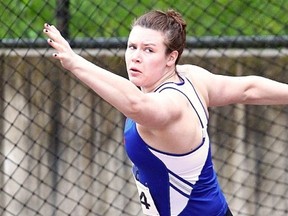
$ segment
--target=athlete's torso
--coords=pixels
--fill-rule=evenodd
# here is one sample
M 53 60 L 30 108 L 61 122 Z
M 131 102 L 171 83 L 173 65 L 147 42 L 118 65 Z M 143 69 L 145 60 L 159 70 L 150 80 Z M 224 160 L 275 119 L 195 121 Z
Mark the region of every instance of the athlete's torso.
M 216 175 L 213 168 L 209 138 L 207 134 L 207 129 L 208 119 L 204 108 L 191 82 L 184 77 L 181 83 L 165 83 L 155 91 L 160 92 L 166 89 L 174 89 L 182 93 L 187 99 L 196 113 L 200 121 L 203 133 L 202 143 L 194 150 L 185 154 L 173 154 L 162 152 L 149 146 L 140 136 L 137 130 L 136 124 L 132 119 L 127 119 L 125 127 L 125 146 L 128 156 L 134 164 L 133 171 L 138 187 L 141 202 L 144 212 L 149 215 L 156 215 L 157 212 L 160 216 L 177 215 L 199 215 L 220 216 L 225 215 L 227 208 L 227 204 L 218 184 Z

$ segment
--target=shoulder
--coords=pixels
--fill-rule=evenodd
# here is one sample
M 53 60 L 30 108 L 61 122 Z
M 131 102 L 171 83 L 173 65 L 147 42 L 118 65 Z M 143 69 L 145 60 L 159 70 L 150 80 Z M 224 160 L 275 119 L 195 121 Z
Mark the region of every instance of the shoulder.
M 186 65 L 177 65 L 176 68 L 179 75 L 184 76 L 192 82 L 198 93 L 202 98 L 206 105 L 208 104 L 209 97 L 208 99 L 209 85 L 210 87 L 213 80 L 213 76 L 214 76 L 212 73 L 205 69 L 196 65 L 184 64 Z
M 204 75 L 206 76 L 212 74 L 209 71 L 199 66 L 195 65 L 188 64 L 184 64 L 182 65 L 177 65 L 176 68 L 177 72 L 184 75 L 196 75 L 194 76 L 200 75 Z

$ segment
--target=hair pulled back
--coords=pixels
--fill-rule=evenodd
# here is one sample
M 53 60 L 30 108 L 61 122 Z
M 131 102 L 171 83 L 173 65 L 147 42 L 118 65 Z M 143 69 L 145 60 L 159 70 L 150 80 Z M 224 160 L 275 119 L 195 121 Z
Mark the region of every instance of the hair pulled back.
M 164 42 L 167 48 L 166 53 L 167 55 L 173 51 L 178 51 L 178 57 L 175 64 L 177 64 L 182 53 L 185 47 L 186 41 L 186 23 L 183 19 L 180 13 L 179 13 L 171 9 L 165 12 L 158 10 L 153 10 L 141 16 L 137 19 L 133 23 L 132 27 L 139 26 L 159 31 L 163 32 L 165 37 Z

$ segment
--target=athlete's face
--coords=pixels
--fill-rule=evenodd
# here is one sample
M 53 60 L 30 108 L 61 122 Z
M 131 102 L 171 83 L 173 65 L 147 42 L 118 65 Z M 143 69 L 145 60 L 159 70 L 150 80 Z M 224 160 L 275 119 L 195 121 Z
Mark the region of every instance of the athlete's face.
M 161 78 L 165 73 L 167 69 L 167 65 L 168 57 L 165 53 L 166 49 L 164 42 L 164 35 L 162 32 L 138 26 L 135 26 L 130 33 L 128 41 L 127 49 L 125 55 L 126 64 L 129 80 L 143 89 L 150 90 L 154 88 L 158 85 Z

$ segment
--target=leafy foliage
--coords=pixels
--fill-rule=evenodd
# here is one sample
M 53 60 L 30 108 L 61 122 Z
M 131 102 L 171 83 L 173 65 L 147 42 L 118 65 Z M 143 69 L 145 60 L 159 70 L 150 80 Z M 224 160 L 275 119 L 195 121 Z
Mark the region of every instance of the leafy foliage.
M 109 1 L 95 0 L 88 0 L 82 1 L 74 0 L 70 0 L 69 30 L 71 38 L 76 38 L 87 37 L 91 38 L 100 37 L 126 37 L 129 33 L 131 23 L 133 19 L 152 9 L 160 9 L 164 10 L 172 8 L 180 12 L 187 22 L 187 31 L 189 36 L 207 36 L 268 35 L 287 35 L 287 24 L 288 18 L 285 13 L 288 9 L 288 1 L 282 0 L 273 0 L 269 1 L 257 0 L 217 0 L 187 1 L 170 1 L 144 0 L 140 1 L 122 0 L 113 0 Z M 0 2 L 0 19 L 2 23 L 0 31 L 0 38 L 30 38 L 35 39 L 42 36 L 42 25 L 47 22 L 57 25 L 56 9 L 61 7 L 61 5 L 56 5 L 56 1 L 30 0 L 9 0 Z

